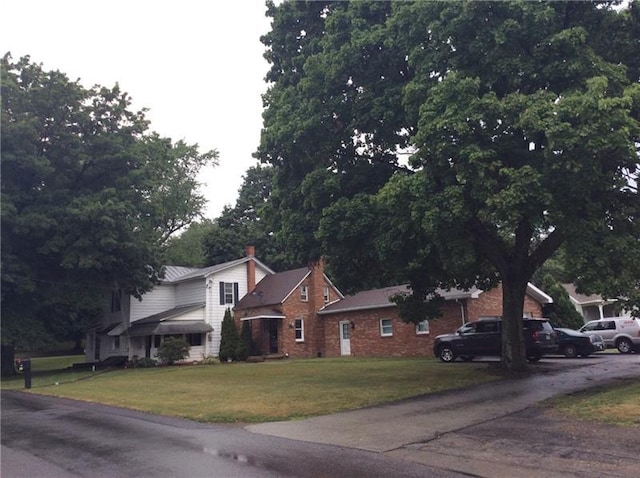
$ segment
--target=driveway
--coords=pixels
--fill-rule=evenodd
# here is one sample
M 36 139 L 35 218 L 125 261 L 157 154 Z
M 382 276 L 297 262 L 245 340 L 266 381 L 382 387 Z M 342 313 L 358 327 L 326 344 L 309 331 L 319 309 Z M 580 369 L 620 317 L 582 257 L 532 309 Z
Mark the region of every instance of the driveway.
M 609 383 L 621 379 L 640 378 L 640 355 L 601 354 L 585 359 L 546 359 L 532 367 L 535 373 L 526 378 L 500 381 L 457 391 L 436 394 L 379 407 L 374 407 L 292 422 L 280 422 L 251 425 L 245 428 L 255 433 L 318 443 L 330 444 L 370 451 L 476 476 L 638 476 L 637 445 L 640 441 L 640 429 L 584 424 L 580 429 L 573 421 L 555 417 L 536 404 L 549 398 Z M 561 432 L 567 436 L 551 450 L 549 442 Z M 623 440 L 608 440 L 602 436 L 603 430 Z M 455 368 L 458 363 L 441 365 Z M 565 433 L 573 428 L 574 436 Z M 492 428 L 502 433 L 486 431 Z

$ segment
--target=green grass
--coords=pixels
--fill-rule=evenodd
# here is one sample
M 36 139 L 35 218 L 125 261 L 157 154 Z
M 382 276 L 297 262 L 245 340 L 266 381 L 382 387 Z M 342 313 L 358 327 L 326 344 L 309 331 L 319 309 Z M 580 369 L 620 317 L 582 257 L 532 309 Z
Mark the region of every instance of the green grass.
M 32 381 L 32 387 L 41 387 L 80 380 L 90 376 L 95 375 L 95 373 L 89 370 L 75 370 L 67 369 L 74 363 L 80 363 L 85 361 L 84 355 L 69 355 L 65 356 L 45 357 L 35 357 L 31 359 Z M 24 376 L 22 372 L 15 376 L 10 378 L 3 378 L 1 383 L 0 388 L 12 390 L 24 388 Z
M 640 427 L 640 382 L 636 379 L 622 381 L 619 385 L 589 390 L 551 399 L 549 403 L 555 411 L 582 420 L 588 420 L 618 425 Z
M 107 404 L 158 414 L 182 417 L 198 421 L 223 423 L 240 422 L 260 422 L 303 418 L 376 405 L 438 391 L 475 384 L 497 379 L 483 364 L 443 364 L 433 359 L 324 359 L 270 361 L 261 363 L 244 363 L 118 370 L 89 377 L 84 380 L 64 382 L 59 380 L 59 385 L 34 386 L 32 392 Z

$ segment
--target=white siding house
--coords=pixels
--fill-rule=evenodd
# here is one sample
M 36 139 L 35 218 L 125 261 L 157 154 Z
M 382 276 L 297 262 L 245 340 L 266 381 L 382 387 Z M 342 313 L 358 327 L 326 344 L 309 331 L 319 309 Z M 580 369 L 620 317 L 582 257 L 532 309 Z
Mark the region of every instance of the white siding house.
M 100 361 L 112 357 L 131 359 L 144 357 L 155 358 L 159 347 L 167 336 L 181 336 L 190 343 L 190 354 L 187 361 L 199 361 L 207 357 L 219 355 L 221 325 L 226 309 L 232 309 L 239 300 L 254 288 L 256 283 L 273 271 L 255 258 L 253 247 L 249 246 L 245 258 L 205 268 L 192 268 L 173 266 L 166 266 L 164 279 L 152 290 L 143 295 L 141 300 L 123 294 L 119 291 L 113 291 L 109 296 L 105 296 L 103 306 L 104 313 L 101 322 L 88 331 L 86 354 L 86 361 Z

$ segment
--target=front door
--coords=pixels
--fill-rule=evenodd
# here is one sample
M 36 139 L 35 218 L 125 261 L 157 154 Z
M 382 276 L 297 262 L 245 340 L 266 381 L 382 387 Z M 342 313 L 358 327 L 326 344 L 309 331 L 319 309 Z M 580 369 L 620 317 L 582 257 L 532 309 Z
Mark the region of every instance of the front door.
M 351 325 L 349 321 L 342 321 L 339 323 L 340 331 L 340 348 L 342 356 L 347 356 L 351 355 L 350 339 L 350 335 Z
M 153 336 L 145 336 L 145 358 L 151 358 L 152 337 Z
M 279 319 L 270 319 L 269 322 L 269 353 L 274 354 L 278 354 L 278 329 Z

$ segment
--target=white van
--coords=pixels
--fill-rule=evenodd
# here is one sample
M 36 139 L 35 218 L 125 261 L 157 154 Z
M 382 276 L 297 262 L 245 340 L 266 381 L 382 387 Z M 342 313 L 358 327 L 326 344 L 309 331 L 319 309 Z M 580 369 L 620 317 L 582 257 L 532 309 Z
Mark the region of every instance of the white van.
M 606 346 L 609 348 L 617 348 L 620 353 L 631 353 L 633 350 L 640 351 L 640 319 L 629 317 L 610 317 L 592 321 L 585 324 L 579 331 L 589 335 L 596 334 L 602 336 Z

